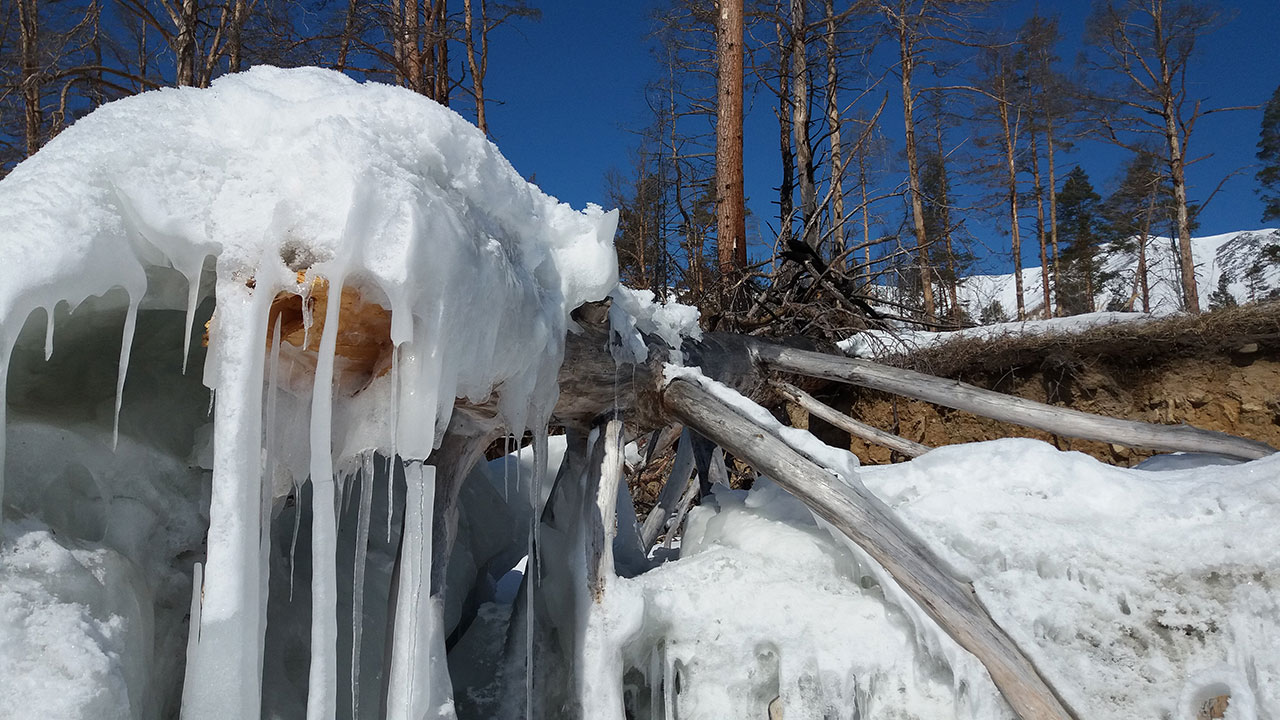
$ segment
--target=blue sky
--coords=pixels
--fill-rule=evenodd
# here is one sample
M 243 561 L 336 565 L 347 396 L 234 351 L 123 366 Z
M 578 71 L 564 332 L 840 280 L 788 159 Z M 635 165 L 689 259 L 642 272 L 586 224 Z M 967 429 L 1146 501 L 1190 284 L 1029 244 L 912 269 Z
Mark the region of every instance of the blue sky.
M 658 70 L 649 50 L 650 14 L 659 4 L 653 0 L 636 1 L 546 0 L 536 3 L 543 11 L 542 21 L 504 28 L 495 42 L 486 92 L 503 103 L 490 108 L 490 126 L 500 148 L 523 175 L 532 176 L 545 191 L 579 207 L 589 202 L 605 203 L 603 176 L 610 167 L 626 168 L 628 149 L 636 143 L 632 130 L 648 124 L 643 88 Z M 1200 43 L 1191 78 L 1195 94 L 1206 99 L 1206 107 L 1263 104 L 1280 83 L 1280 3 L 1275 0 L 1244 0 L 1220 4 L 1230 20 Z M 1200 235 L 1261 227 L 1261 209 L 1253 176 L 1261 110 L 1213 114 L 1200 121 L 1192 137 L 1191 156 L 1213 155 L 1189 169 L 1192 201 L 1202 201 L 1223 178 L 1240 169 L 1200 216 Z M 745 158 L 747 191 L 755 218 L 766 221 L 777 213 L 771 203 L 780 170 L 777 146 L 777 126 L 767 97 L 760 97 L 747 120 Z M 1059 52 L 1069 66 L 1078 52 L 1089 2 L 1006 2 L 993 22 L 1014 30 L 1033 11 L 1059 15 L 1064 42 Z M 1102 142 L 1083 142 L 1061 162 L 1060 176 L 1074 164 L 1082 165 L 1103 195 L 1113 183 L 1124 151 Z M 990 220 L 975 216 L 969 229 L 993 247 L 1005 241 Z M 886 110 L 889 137 L 900 137 L 900 119 Z M 997 256 L 983 264 L 990 270 L 1007 263 Z M 1026 260 L 1037 263 L 1028 250 Z

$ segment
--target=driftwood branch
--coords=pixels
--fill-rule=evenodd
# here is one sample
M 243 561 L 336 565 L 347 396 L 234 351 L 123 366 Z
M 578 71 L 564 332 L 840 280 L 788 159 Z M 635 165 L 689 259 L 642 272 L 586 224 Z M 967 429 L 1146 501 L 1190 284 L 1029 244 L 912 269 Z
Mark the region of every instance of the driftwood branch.
M 1036 428 L 1060 435 L 1159 450 L 1205 452 L 1246 459 L 1255 459 L 1274 453 L 1275 449 L 1264 443 L 1187 425 L 1163 425 L 1112 418 L 1045 404 L 979 388 L 965 383 L 859 359 L 844 358 L 757 341 L 752 348 L 759 359 L 773 369 L 850 384 L 918 399 L 1001 421 Z
M 809 508 L 848 537 L 880 564 L 913 600 L 960 645 L 981 661 L 1009 704 L 1020 718 L 1042 720 L 1063 719 L 1076 717 L 1008 635 L 991 618 L 978 601 L 970 584 L 956 579 L 944 570 L 940 560 L 896 520 L 891 510 L 855 481 L 848 485 L 695 383 L 676 378 L 661 392 L 665 408 L 688 425 L 739 456 L 804 502 Z
M 854 436 L 875 444 L 881 445 L 908 457 L 917 457 L 929 451 L 931 447 L 909 440 L 856 420 L 823 403 L 797 387 L 782 381 L 775 381 L 771 383 L 782 395 L 824 421 Z

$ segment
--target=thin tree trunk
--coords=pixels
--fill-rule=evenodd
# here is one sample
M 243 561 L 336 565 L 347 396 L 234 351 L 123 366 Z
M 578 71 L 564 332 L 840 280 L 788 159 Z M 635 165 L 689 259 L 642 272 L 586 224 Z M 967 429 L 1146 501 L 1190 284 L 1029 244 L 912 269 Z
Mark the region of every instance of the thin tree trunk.
M 844 228 L 844 200 L 843 185 L 844 159 L 842 154 L 841 131 L 842 124 L 838 103 L 837 39 L 833 0 L 826 0 L 825 7 L 827 21 L 826 36 L 827 65 L 826 115 L 830 136 L 831 164 L 832 204 L 831 208 L 832 222 L 832 235 L 836 253 L 843 253 L 846 248 Z
M 923 313 L 926 322 L 933 322 L 936 316 L 930 259 L 925 224 L 913 113 L 914 103 L 912 80 L 915 59 L 906 18 L 901 16 L 897 18 L 900 56 L 901 83 L 909 185 L 912 209 L 913 227 L 917 245 L 917 260 L 921 288 L 923 296 Z
M 1002 132 L 1002 143 L 1005 148 L 1009 207 L 1010 211 L 1011 249 L 1014 268 L 1017 320 L 1025 320 L 1024 284 L 1022 274 L 1021 242 L 1019 223 L 1017 177 L 1015 158 L 1014 136 L 1011 128 L 1007 88 L 1002 75 L 999 84 L 999 94 L 997 100 Z
M 716 179 L 719 190 L 716 194 L 717 216 L 717 253 L 721 275 L 734 276 L 746 267 L 745 206 L 743 171 L 743 41 L 744 33 L 743 0 L 718 0 L 717 57 Z
M 1141 228 L 1139 251 L 1138 278 L 1144 313 L 1151 313 L 1149 280 L 1146 251 L 1149 240 L 1150 228 L 1155 209 L 1156 189 L 1153 184 L 1153 188 L 1148 198 L 1148 205 L 1143 217 L 1143 222 Z
M 472 86 L 472 93 L 474 97 L 477 127 L 487 135 L 488 131 L 485 110 L 484 83 L 484 70 L 477 60 L 473 24 L 472 0 L 464 0 L 464 44 Z M 487 33 L 485 0 L 479 0 L 481 13 L 481 31 L 482 45 L 486 44 Z
M 817 225 L 813 220 L 817 212 L 817 204 L 813 150 L 810 137 L 810 88 L 807 49 L 806 0 L 791 0 L 792 111 L 793 115 L 792 127 L 797 165 L 796 169 L 800 198 L 801 223 L 804 243 L 816 251 L 819 237 Z
M 341 71 L 347 69 L 347 61 L 351 46 L 354 41 L 357 24 L 357 16 L 359 4 L 359 0 L 349 0 L 344 22 L 344 28 L 340 39 L 337 69 Z
M 1043 317 L 1049 318 L 1054 316 L 1051 294 L 1050 273 L 1045 222 L 1043 186 L 1041 182 L 1040 164 L 1038 152 L 1037 135 L 1035 128 L 1029 127 L 1030 147 L 1033 175 L 1033 190 L 1036 202 L 1036 228 L 1040 254 L 1043 297 Z
M 939 112 L 934 114 L 934 124 L 937 160 L 942 178 L 938 200 L 941 216 L 941 228 L 946 256 L 947 270 L 946 287 L 950 304 L 950 314 L 953 319 L 959 319 L 960 305 L 958 298 L 958 271 L 953 244 L 952 230 L 950 212 L 949 184 L 946 180 L 946 159 L 941 118 L 941 101 L 939 101 Z
M 24 137 L 27 157 L 33 155 L 42 145 L 41 129 L 43 124 L 42 91 L 43 82 L 41 77 L 38 53 L 40 29 L 38 0 L 17 0 L 20 35 L 19 39 L 21 62 L 21 92 L 24 108 Z
M 870 282 L 873 273 L 871 251 L 870 226 L 867 168 L 866 169 L 867 153 L 866 146 L 869 141 L 869 135 L 865 140 L 859 143 L 858 149 L 859 178 L 861 201 L 861 218 L 863 233 L 863 245 L 866 270 L 864 282 Z
M 1049 206 L 1049 230 L 1052 253 L 1052 281 L 1055 293 L 1056 309 L 1055 315 L 1059 316 L 1063 315 L 1062 298 L 1060 291 L 1060 259 L 1058 239 L 1058 225 L 1057 214 L 1054 131 L 1052 118 L 1046 117 L 1046 151 L 1048 166 Z
M 775 27 L 778 39 L 779 55 L 779 82 L 777 115 L 779 123 L 779 137 L 782 172 L 779 188 L 779 229 L 780 241 L 784 245 L 788 242 L 792 234 L 794 207 L 794 171 L 795 159 L 791 142 L 791 112 L 788 106 L 791 102 L 790 89 L 792 43 L 787 26 L 779 18 Z M 781 7 L 776 5 L 775 9 L 781 19 Z
M 195 35 L 198 12 L 197 0 L 182 0 L 174 49 L 176 64 L 176 85 L 181 86 L 190 86 L 196 84 L 196 40 Z
M 433 99 L 447 107 L 450 103 L 451 80 L 449 72 L 448 49 L 447 0 L 436 0 L 432 6 L 431 39 L 434 45 L 433 58 L 434 82 Z

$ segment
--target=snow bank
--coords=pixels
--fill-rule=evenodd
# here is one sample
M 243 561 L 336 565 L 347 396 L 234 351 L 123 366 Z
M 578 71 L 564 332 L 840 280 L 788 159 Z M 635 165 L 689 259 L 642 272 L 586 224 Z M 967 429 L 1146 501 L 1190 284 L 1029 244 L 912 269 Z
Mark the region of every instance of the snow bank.
M 971 582 L 994 619 L 1015 639 L 1082 718 L 1194 717 L 1202 702 L 1228 693 L 1232 718 L 1275 718 L 1280 707 L 1280 457 L 1243 464 L 1158 472 L 1115 468 L 1032 440 L 1004 440 L 936 450 L 911 462 L 859 470 L 858 477 L 958 574 Z M 679 559 L 614 588 L 643 598 L 644 629 L 626 642 L 628 704 L 639 717 L 734 717 L 764 717 L 775 698 L 787 717 L 1012 718 L 990 679 L 965 656 L 946 650 L 953 643 L 881 584 L 880 575 L 857 548 L 823 530 L 800 503 L 764 479 L 750 492 L 717 490 L 714 501 L 690 512 Z

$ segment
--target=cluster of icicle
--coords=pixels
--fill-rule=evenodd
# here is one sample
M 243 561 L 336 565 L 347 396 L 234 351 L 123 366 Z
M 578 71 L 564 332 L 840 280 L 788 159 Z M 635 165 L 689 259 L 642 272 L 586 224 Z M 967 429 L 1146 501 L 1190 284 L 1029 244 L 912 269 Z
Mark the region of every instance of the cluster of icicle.
M 215 82 L 211 89 L 161 90 L 104 106 L 66 131 L 0 183 L 0 413 L 4 407 L 5 371 L 19 329 L 33 312 L 43 308 L 52 338 L 53 308 L 122 288 L 129 298 L 117 387 L 117 421 L 139 304 L 186 305 L 188 349 L 203 280 L 212 265 L 216 311 L 209 331 L 204 383 L 214 391 L 214 462 L 206 563 L 196 572 L 183 708 L 183 718 L 257 717 L 261 703 L 271 505 L 280 497 L 277 477 L 312 483 L 314 556 L 308 718 L 334 718 L 338 695 L 335 476 L 376 452 L 403 460 L 408 492 L 387 706 L 389 717 L 424 717 L 448 688 L 439 688 L 445 644 L 427 606 L 434 468 L 425 463 L 447 425 L 457 398 L 496 403 L 503 424 L 515 433 L 544 424 L 554 403 L 569 309 L 604 296 L 617 280 L 612 238 L 617 216 L 594 206 L 577 213 L 524 181 L 479 131 L 450 111 L 402 89 L 356 82 L 331 71 L 258 68 Z M 349 286 L 390 312 L 391 369 L 354 396 L 334 392 L 339 302 L 328 302 L 310 387 L 291 394 L 280 390 L 298 379 L 281 377 L 281 328 L 269 326 L 270 307 L 279 292 L 299 292 L 322 277 L 333 299 Z M 148 271 L 170 266 L 188 279 L 185 299 L 148 294 Z M 360 534 L 368 536 L 368 491 L 361 493 Z

